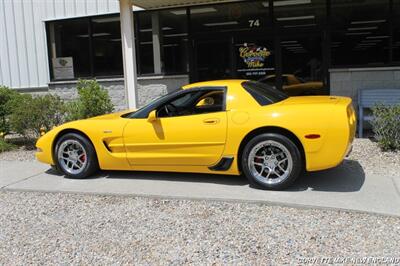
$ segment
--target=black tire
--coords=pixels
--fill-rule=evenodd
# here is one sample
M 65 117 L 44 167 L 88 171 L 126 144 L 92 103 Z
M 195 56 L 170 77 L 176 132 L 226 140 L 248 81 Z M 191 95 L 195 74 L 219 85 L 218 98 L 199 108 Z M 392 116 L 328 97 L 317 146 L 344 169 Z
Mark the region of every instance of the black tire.
M 88 177 L 96 173 L 99 169 L 96 152 L 93 146 L 89 140 L 85 137 L 79 134 L 75 133 L 67 133 L 59 138 L 57 142 L 55 147 L 53 157 L 54 155 L 54 161 L 58 170 L 66 176 L 66 177 L 74 179 L 83 179 Z M 82 168 L 79 173 L 72 173 L 68 171 L 63 163 L 61 163 L 58 157 L 59 150 L 63 143 L 68 141 L 76 141 L 82 146 L 86 153 L 85 160 L 86 164 Z
M 288 188 L 296 179 L 302 171 L 303 167 L 303 162 L 301 154 L 298 148 L 294 142 L 287 137 L 283 135 L 274 133 L 265 133 L 256 136 L 249 141 L 245 146 L 242 153 L 241 158 L 241 162 L 242 170 L 245 175 L 249 181 L 251 185 L 261 189 L 270 190 L 282 190 Z M 278 143 L 287 149 L 291 157 L 292 161 L 292 165 L 291 169 L 287 175 L 284 179 L 275 183 L 269 183 L 261 181 L 261 177 L 257 178 L 250 168 L 249 163 L 250 157 L 249 159 L 250 154 L 255 147 L 266 141 L 271 141 L 274 143 Z M 265 162 L 265 159 L 260 159 L 264 161 L 261 164 Z

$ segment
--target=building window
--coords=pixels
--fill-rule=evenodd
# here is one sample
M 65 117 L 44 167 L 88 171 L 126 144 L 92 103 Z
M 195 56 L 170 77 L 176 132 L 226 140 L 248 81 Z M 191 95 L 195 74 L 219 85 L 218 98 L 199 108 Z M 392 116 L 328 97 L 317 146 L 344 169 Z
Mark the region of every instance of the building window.
M 147 12 L 140 12 L 136 13 L 138 28 L 138 48 L 137 52 L 138 62 L 138 69 L 140 74 L 175 74 L 188 73 L 188 39 L 187 18 L 186 9 L 175 9 L 174 10 Z
M 121 38 L 119 16 L 114 16 L 87 18 L 57 21 L 48 23 L 47 27 L 49 40 L 50 62 L 52 73 L 51 80 L 64 80 L 80 78 L 100 77 L 111 76 L 122 76 L 123 72 Z
M 51 61 L 53 76 L 52 78 L 56 80 L 63 79 L 70 79 L 91 76 L 90 57 L 89 26 L 89 19 L 86 18 L 82 19 L 77 19 L 54 22 L 49 23 L 49 30 L 51 53 Z M 67 68 L 67 63 L 72 63 L 72 68 Z
M 247 1 L 238 3 L 220 4 L 190 8 L 191 28 L 194 44 L 194 74 L 191 80 L 200 81 L 215 79 L 238 78 L 243 78 L 256 80 L 268 75 L 275 73 L 275 67 L 272 24 L 272 17 L 270 14 L 269 1 Z
M 138 64 L 137 68 L 140 75 L 147 74 L 154 74 L 154 65 L 153 46 L 152 21 L 152 17 L 150 12 L 137 12 L 135 17 L 138 30 L 137 34 L 138 38 L 136 44 L 137 48 L 136 52 L 137 56 L 137 64 Z
M 280 31 L 292 32 L 307 31 L 312 31 L 319 30 L 323 29 L 326 22 L 326 0 L 300 0 L 296 1 L 282 0 L 279 1 L 274 1 L 274 16 L 275 22 L 278 26 Z
M 332 1 L 331 14 L 331 28 L 332 32 L 331 39 L 332 61 L 332 66 L 376 66 L 383 65 L 389 61 L 389 42 L 390 38 L 389 25 L 389 9 L 390 5 L 388 0 L 366 0 L 361 2 L 347 1 Z
M 173 11 L 160 11 L 159 13 L 160 27 L 163 33 L 162 38 L 162 52 L 163 70 L 165 74 L 185 73 L 189 73 L 188 58 L 188 32 L 186 14 L 186 9 L 178 9 Z
M 194 33 L 214 33 L 221 34 L 219 33 L 238 32 L 244 33 L 254 32 L 271 27 L 271 18 L 269 15 L 269 0 L 265 1 L 249 1 L 238 3 L 222 4 L 200 7 L 190 7 L 192 31 Z
M 92 18 L 92 25 L 93 59 L 94 76 L 116 76 L 123 75 L 122 52 L 120 24 L 120 19 L 116 16 L 108 17 Z
M 280 45 L 282 60 L 282 85 L 284 89 L 288 91 L 302 87 L 309 89 L 314 89 L 313 94 L 320 94 L 324 93 L 324 87 L 323 83 L 326 79 L 323 64 L 324 59 L 323 48 L 326 43 L 323 38 L 326 27 L 326 0 L 312 0 L 290 1 L 285 0 L 281 1 L 274 1 L 274 19 L 281 34 L 280 41 Z
M 393 12 L 394 12 L 393 17 L 394 18 L 393 25 L 393 61 L 399 63 L 400 61 L 400 0 L 396 0 L 394 1 Z

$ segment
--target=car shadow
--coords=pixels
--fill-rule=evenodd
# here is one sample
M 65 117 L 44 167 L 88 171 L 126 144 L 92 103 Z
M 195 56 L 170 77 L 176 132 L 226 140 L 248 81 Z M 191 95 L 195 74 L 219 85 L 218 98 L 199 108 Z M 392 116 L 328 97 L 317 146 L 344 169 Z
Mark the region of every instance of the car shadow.
M 361 189 L 365 181 L 365 174 L 363 168 L 357 161 L 351 160 L 345 160 L 342 164 L 332 169 L 315 172 L 305 173 L 297 179 L 293 185 L 285 191 L 290 192 L 299 192 L 309 190 L 315 191 L 338 192 L 355 192 Z M 88 179 L 97 179 L 101 178 L 114 179 L 147 180 L 153 180 L 198 183 L 207 183 L 234 186 L 250 186 L 247 180 L 244 176 L 218 175 L 207 174 L 187 173 L 154 172 L 120 171 L 102 171 Z M 63 176 L 50 168 L 46 173 L 52 175 Z
M 327 192 L 353 192 L 360 191 L 365 181 L 365 173 L 361 165 L 357 161 L 353 160 L 348 160 L 346 159 L 338 166 L 334 168 L 326 170 L 314 172 L 309 172 L 302 175 L 287 191 L 303 191 L 307 190 Z

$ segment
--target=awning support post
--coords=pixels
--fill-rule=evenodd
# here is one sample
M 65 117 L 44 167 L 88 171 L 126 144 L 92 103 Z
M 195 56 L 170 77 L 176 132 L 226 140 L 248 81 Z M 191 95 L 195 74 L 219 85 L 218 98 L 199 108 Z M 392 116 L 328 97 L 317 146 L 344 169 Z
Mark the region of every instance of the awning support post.
M 132 9 L 132 4 L 131 0 L 120 0 L 120 15 L 121 33 L 121 37 L 123 56 L 123 60 L 124 76 L 125 86 L 127 101 L 129 109 L 133 109 L 137 108 L 137 104 L 138 100 L 137 97 L 138 93 L 137 76 L 136 57 L 135 44 L 134 15 Z

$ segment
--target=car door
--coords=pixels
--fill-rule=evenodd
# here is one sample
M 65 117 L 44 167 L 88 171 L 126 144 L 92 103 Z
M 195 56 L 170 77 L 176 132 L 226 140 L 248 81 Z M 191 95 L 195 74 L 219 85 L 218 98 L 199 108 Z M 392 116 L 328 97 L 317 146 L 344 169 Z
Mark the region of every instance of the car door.
M 220 159 L 224 150 L 226 140 L 227 122 L 227 115 L 225 109 L 226 88 L 212 88 L 204 89 L 200 88 L 198 89 L 191 89 L 168 102 L 154 108 L 157 117 L 154 121 L 150 121 L 146 118 L 138 119 L 131 119 L 124 129 L 124 142 L 128 161 L 132 166 L 149 165 L 178 165 L 205 166 L 216 164 Z M 216 92 L 222 93 L 223 102 L 219 103 L 213 102 L 214 106 L 207 106 L 207 101 L 204 100 L 207 94 Z M 168 104 L 173 104 L 177 109 L 180 108 L 179 112 L 167 114 L 165 109 Z M 206 102 L 206 106 L 200 104 Z

